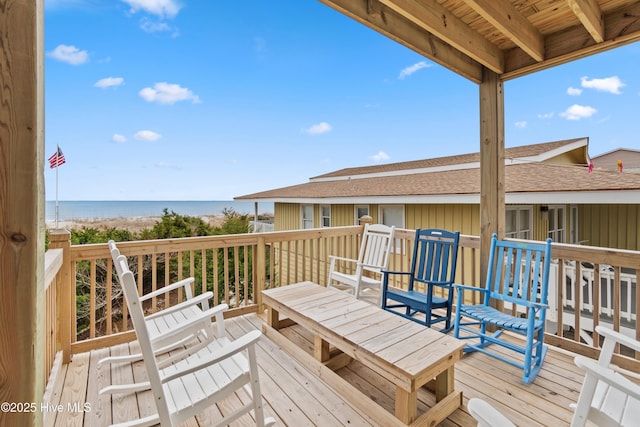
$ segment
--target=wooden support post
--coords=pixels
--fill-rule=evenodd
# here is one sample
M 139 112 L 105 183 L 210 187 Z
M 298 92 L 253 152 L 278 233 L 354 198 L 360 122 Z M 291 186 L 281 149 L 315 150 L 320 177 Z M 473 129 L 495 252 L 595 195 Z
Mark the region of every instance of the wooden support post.
M 63 356 L 62 363 L 69 363 L 71 359 L 71 338 L 73 333 L 75 333 L 75 320 L 72 316 L 73 311 L 71 308 L 75 303 L 76 292 L 75 291 L 75 281 L 72 277 L 70 254 L 70 232 L 66 230 L 50 230 L 49 239 L 50 241 L 49 248 L 54 249 L 58 248 L 63 249 L 63 262 L 58 274 L 56 297 L 56 313 L 57 327 L 56 350 L 61 351 Z
M 482 83 L 480 85 L 480 161 L 481 177 L 480 216 L 481 244 L 480 248 L 481 268 L 481 286 L 485 286 L 491 238 L 492 233 L 497 233 L 498 238 L 503 238 L 505 230 L 504 159 L 504 99 L 503 84 L 499 79 L 497 74 L 484 68 Z
M 265 308 L 262 302 L 262 296 L 261 292 L 266 288 L 266 257 L 267 249 L 264 237 L 260 237 L 259 236 L 254 259 L 254 266 L 255 270 L 254 274 L 255 280 L 253 292 L 254 292 L 254 301 L 258 307 L 258 313 L 260 314 L 264 313 Z
M 2 89 L 0 96 L 0 311 L 2 318 L 0 325 L 0 401 L 22 405 L 34 405 L 34 411 L 24 408 L 16 412 L 0 411 L 0 426 L 42 425 L 40 406 L 44 390 L 45 365 L 44 348 L 45 344 L 44 253 L 44 149 L 43 0 L 14 0 L 2 3 L 0 18 L 0 85 Z

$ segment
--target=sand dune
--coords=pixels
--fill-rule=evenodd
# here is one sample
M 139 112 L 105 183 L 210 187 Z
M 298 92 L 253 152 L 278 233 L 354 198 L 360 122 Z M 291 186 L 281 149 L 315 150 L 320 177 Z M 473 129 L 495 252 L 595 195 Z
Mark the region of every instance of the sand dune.
M 110 218 L 82 219 L 59 221 L 57 228 L 70 230 L 71 229 L 81 230 L 84 227 L 88 228 L 105 229 L 115 228 L 118 229 L 124 229 L 134 233 L 140 232 L 143 229 L 153 227 L 155 223 L 161 220 L 162 216 L 154 216 L 150 217 L 132 217 Z M 224 220 L 224 215 L 212 215 L 199 217 L 204 221 L 213 227 L 220 226 Z M 46 221 L 46 229 L 55 229 L 56 226 L 54 221 Z

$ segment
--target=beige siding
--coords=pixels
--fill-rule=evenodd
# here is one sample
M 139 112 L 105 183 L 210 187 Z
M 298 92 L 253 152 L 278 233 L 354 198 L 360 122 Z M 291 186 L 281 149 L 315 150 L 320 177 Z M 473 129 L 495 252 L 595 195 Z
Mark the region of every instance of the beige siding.
M 354 211 L 355 207 L 351 204 L 345 205 L 331 205 L 331 226 L 347 226 L 354 225 L 355 214 Z
M 463 234 L 474 235 L 479 235 L 480 231 L 479 214 L 479 205 L 469 205 L 457 204 L 455 205 L 406 205 L 405 212 L 405 228 L 409 229 L 424 228 L 439 228 L 454 231 L 459 231 Z
M 580 205 L 579 210 L 579 239 L 587 241 L 586 245 L 633 250 L 640 250 L 640 230 L 638 226 L 640 219 L 640 210 L 638 205 Z
M 300 204 L 294 203 L 274 203 L 274 227 L 275 231 L 294 230 L 300 229 L 300 225 L 301 221 L 300 216 Z

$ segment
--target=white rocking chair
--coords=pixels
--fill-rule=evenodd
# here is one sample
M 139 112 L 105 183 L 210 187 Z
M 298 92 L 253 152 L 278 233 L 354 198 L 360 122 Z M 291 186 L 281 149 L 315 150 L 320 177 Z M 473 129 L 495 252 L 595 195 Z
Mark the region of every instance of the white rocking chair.
M 209 309 L 208 300 L 213 297 L 212 292 L 206 292 L 193 298 L 191 286 L 194 278 L 187 278 L 147 294 L 139 298 L 141 303 L 172 290 L 181 289 L 185 295 L 185 301 L 143 317 L 148 327 L 151 342 L 156 355 L 163 354 L 176 349 L 171 356 L 163 359 L 158 363 L 161 368 L 181 359 L 193 349 L 185 350 L 185 346 L 197 345 L 201 348 L 214 338 L 223 344 L 229 341 L 225 333 L 223 313 L 229 308 L 225 303 Z M 113 385 L 107 386 L 100 390 L 100 394 L 127 393 L 144 390 L 150 387 L 148 382 L 140 383 Z M 98 366 L 103 364 L 130 363 L 144 359 L 141 352 L 128 355 L 106 357 L 98 361 Z M 123 272 L 118 260 L 120 253 L 114 241 L 109 241 L 109 247 L 115 267 L 119 277 Z M 210 320 L 215 317 L 215 324 Z
M 350 291 L 359 299 L 367 298 L 376 300 L 379 306 L 381 305 L 382 271 L 388 267 L 391 250 L 394 240 L 395 227 L 378 224 L 366 224 L 363 233 L 358 259 L 354 259 L 335 256 L 330 256 L 330 266 L 328 282 L 328 287 Z M 349 271 L 339 271 L 340 263 L 356 266 Z M 362 291 L 374 289 L 381 291 L 376 295 L 372 295 Z
M 635 351 L 640 351 L 640 342 L 605 327 L 597 326 L 596 330 L 598 334 L 605 337 L 599 359 L 595 360 L 580 356 L 575 357 L 575 364 L 586 371 L 585 377 L 575 409 L 571 427 L 582 427 L 589 421 L 599 426 L 637 426 L 640 421 L 640 386 L 622 375 L 610 365 L 615 347 L 619 343 Z
M 118 427 L 151 426 L 159 423 L 163 426 L 177 426 L 224 398 L 243 387 L 252 400 L 214 425 L 222 426 L 230 423 L 253 410 L 256 423 L 259 427 L 272 425 L 276 421 L 270 417 L 265 421 L 259 384 L 255 345 L 261 337 L 261 331 L 254 330 L 235 340 L 222 345 L 216 340 L 209 341 L 204 348 L 190 347 L 192 354 L 161 370 L 150 334 L 149 325 L 144 316 L 133 275 L 129 269 L 125 257 L 121 255 L 117 260 L 117 272 L 121 282 L 136 334 L 142 350 L 143 358 L 157 410 L 157 414 L 128 422 L 117 424 Z M 182 325 L 179 329 L 188 329 L 201 327 L 193 325 Z

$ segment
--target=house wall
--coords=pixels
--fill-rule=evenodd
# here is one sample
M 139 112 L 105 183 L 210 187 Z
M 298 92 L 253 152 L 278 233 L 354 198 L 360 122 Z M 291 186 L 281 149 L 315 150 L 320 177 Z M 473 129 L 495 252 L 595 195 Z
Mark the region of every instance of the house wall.
M 586 240 L 585 244 L 592 246 L 608 247 L 615 248 L 633 250 L 640 250 L 640 228 L 638 225 L 640 222 L 640 206 L 628 204 L 612 205 L 579 205 L 579 239 Z
M 274 231 L 295 230 L 301 228 L 300 208 L 300 204 L 296 203 L 274 203 Z M 316 220 L 314 217 L 314 223 Z
M 594 166 L 598 168 L 602 168 L 616 171 L 618 166 L 617 165 L 618 160 L 622 160 L 623 171 L 632 171 L 630 170 L 640 171 L 640 151 L 620 149 L 610 153 L 595 157 L 593 159 Z

